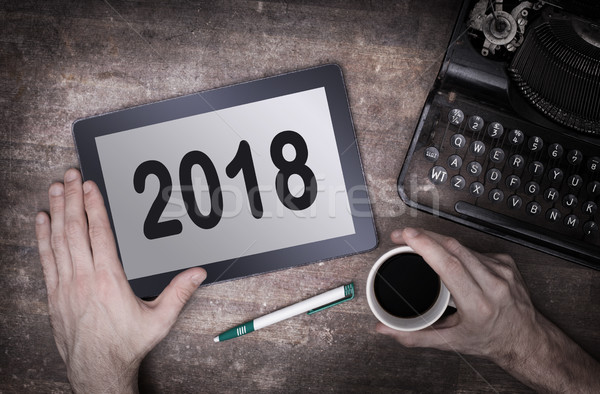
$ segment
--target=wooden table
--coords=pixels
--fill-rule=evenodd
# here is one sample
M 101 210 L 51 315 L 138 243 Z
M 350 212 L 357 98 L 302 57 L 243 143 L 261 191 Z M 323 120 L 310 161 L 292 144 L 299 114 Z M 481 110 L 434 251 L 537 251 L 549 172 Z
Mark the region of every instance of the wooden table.
M 509 252 L 517 261 L 537 307 L 595 357 L 600 358 L 600 273 L 408 208 L 397 197 L 396 180 L 427 93 L 437 73 L 459 8 L 459 0 L 360 1 L 352 0 L 282 2 L 224 1 L 184 1 L 167 4 L 161 1 L 20 1 L 3 1 L 0 10 L 0 104 L 1 110 L 0 166 L 0 392 L 69 392 L 64 365 L 55 347 L 49 323 L 45 289 L 34 237 L 34 213 L 48 208 L 47 189 L 52 181 L 60 180 L 66 168 L 79 166 L 70 131 L 74 119 L 326 63 L 338 63 L 343 70 L 381 245 L 373 252 L 200 288 L 196 292 L 169 336 L 154 349 L 143 363 L 140 374 L 140 387 L 147 392 L 216 392 L 261 391 L 274 392 L 337 391 L 378 392 L 397 391 L 450 392 L 474 391 L 525 392 L 530 390 L 489 361 L 428 349 L 406 349 L 374 331 L 376 320 L 367 306 L 364 281 L 374 260 L 392 246 L 388 233 L 407 224 L 455 235 L 466 245 L 481 251 Z M 353 280 L 359 293 L 357 299 L 313 316 L 300 316 L 235 340 L 214 345 L 212 336 L 239 323 Z

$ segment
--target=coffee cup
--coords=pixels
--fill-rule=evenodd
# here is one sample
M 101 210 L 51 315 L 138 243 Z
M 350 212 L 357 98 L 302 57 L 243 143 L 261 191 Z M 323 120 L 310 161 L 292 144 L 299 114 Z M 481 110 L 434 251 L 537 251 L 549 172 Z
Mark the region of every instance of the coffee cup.
M 409 246 L 402 246 L 391 250 L 381 256 L 372 267 L 367 280 L 366 290 L 368 303 L 374 315 L 384 324 L 394 329 L 404 331 L 416 331 L 427 327 L 436 322 L 446 311 L 449 306 L 454 307 L 450 292 L 432 268 Z

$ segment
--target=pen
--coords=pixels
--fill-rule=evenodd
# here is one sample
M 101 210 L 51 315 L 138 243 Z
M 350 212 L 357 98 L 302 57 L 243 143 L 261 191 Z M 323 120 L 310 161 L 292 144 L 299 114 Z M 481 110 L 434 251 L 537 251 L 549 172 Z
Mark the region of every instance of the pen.
M 300 314 L 306 312 L 310 315 L 354 298 L 354 284 L 350 283 L 286 307 L 237 326 L 221 334 L 214 338 L 215 343 L 238 337 Z

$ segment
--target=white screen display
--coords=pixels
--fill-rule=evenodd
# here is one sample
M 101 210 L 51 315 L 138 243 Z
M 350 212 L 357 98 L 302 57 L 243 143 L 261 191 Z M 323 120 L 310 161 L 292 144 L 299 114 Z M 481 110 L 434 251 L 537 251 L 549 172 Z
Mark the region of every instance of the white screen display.
M 305 91 L 96 137 L 96 144 L 124 269 L 129 280 L 133 279 L 354 234 L 355 230 L 327 100 L 324 87 Z M 212 208 L 218 217 L 199 227 L 197 218 L 209 217 Z M 250 199 L 261 201 L 260 214 L 250 208 Z M 316 181 L 316 194 L 306 190 L 312 176 Z M 209 184 L 216 186 L 215 178 L 220 186 L 209 193 Z M 191 179 L 191 185 L 181 184 L 184 178 Z M 199 209 L 185 203 L 187 195 L 187 202 L 194 201 Z M 208 174 L 212 165 L 217 177 Z M 255 181 L 258 188 L 247 190 Z M 220 209 L 218 196 L 222 197 L 222 210 Z M 285 181 L 277 185 L 278 176 Z M 299 204 L 286 204 L 291 199 Z M 146 232 L 146 225 L 153 229 Z

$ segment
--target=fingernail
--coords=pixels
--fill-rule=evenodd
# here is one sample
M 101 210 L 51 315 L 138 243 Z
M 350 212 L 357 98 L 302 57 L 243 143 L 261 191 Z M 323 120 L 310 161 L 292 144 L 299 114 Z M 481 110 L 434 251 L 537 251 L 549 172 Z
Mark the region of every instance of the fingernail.
M 391 237 L 392 239 L 397 238 L 401 238 L 402 236 L 402 230 L 393 230 L 391 234 Z
M 418 230 L 413 228 L 408 227 L 403 230 L 404 237 L 413 238 L 417 236 L 419 233 L 419 231 Z
M 50 194 L 53 196 L 59 196 L 63 194 L 63 189 L 62 185 L 56 184 L 55 184 L 50 187 Z
M 83 185 L 83 189 L 84 193 L 87 193 L 91 191 L 92 189 L 92 187 L 90 183 L 89 182 L 85 182 Z
M 36 218 L 36 222 L 37 224 L 41 224 L 45 223 L 46 219 L 46 218 L 45 214 L 44 214 L 40 212 L 40 213 L 37 214 Z
M 75 180 L 77 177 L 76 171 L 74 170 L 68 170 L 65 174 L 65 181 L 68 182 Z
M 204 281 L 205 277 L 205 275 L 203 274 L 195 274 L 197 275 L 193 275 L 191 278 L 192 283 L 196 286 L 198 286 Z

